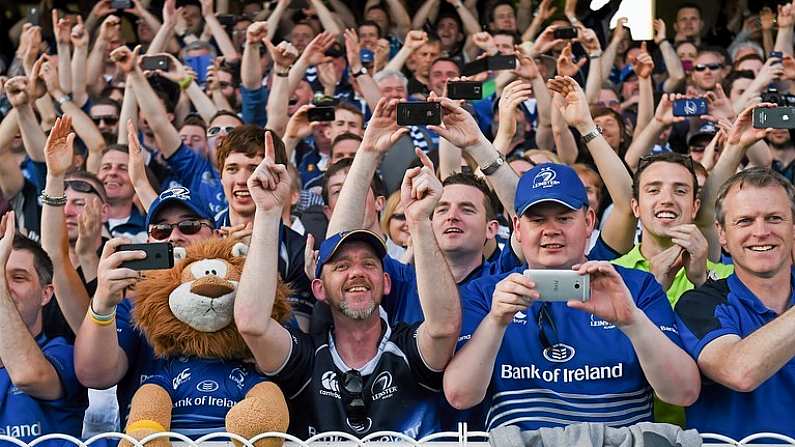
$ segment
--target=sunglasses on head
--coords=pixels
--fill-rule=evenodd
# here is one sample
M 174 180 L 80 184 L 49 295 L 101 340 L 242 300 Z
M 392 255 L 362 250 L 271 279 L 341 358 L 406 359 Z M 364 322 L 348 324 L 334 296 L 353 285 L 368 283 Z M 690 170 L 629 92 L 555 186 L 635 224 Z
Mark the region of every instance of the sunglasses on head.
M 91 118 L 96 125 L 98 125 L 102 122 L 103 122 L 107 125 L 116 125 L 118 122 L 119 118 L 114 116 L 110 116 L 104 115 L 102 116 L 95 116 Z
M 344 403 L 346 414 L 351 424 L 355 425 L 365 423 L 367 415 L 367 406 L 364 397 L 364 380 L 361 373 L 357 370 L 352 369 L 344 373 L 337 375 L 340 386 L 340 393 Z
M 702 72 L 708 69 L 712 71 L 716 71 L 721 69 L 723 68 L 723 64 L 715 63 L 711 64 L 698 64 L 693 67 L 694 70 L 698 72 Z
M 191 219 L 187 219 L 173 224 L 165 223 L 150 225 L 149 234 L 153 239 L 160 240 L 167 239 L 172 233 L 175 227 L 179 229 L 181 233 L 188 235 L 192 235 L 197 233 L 201 230 L 202 226 L 206 226 L 212 229 L 212 227 L 205 221 L 193 218 Z
M 226 126 L 222 127 L 218 126 L 213 126 L 215 127 L 210 127 L 207 131 L 207 137 L 213 137 L 219 134 L 223 131 L 225 134 L 229 134 L 231 131 L 235 129 L 235 127 L 233 126 Z
M 65 189 L 71 189 L 78 192 L 85 193 L 89 193 L 97 195 L 104 203 L 105 199 L 104 195 L 99 192 L 92 184 L 86 181 L 82 180 L 68 180 L 64 182 L 65 186 Z

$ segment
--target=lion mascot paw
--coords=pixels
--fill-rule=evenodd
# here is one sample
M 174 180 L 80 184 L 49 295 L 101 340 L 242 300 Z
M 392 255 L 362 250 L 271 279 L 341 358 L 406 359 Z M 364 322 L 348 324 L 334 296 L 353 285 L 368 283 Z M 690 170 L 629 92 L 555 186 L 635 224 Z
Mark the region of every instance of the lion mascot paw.
M 195 439 L 207 433 L 227 431 L 249 439 L 263 432 L 285 432 L 290 424 L 286 401 L 280 389 L 257 370 L 251 354 L 236 328 L 233 315 L 235 295 L 245 259 L 243 246 L 228 240 L 211 239 L 192 244 L 172 269 L 150 273 L 136 286 L 133 313 L 135 325 L 145 336 L 158 358 L 154 371 L 148 371 L 132 401 L 125 433 L 139 440 L 156 432 L 174 431 Z M 280 281 L 272 315 L 276 321 L 284 322 L 290 317 L 289 288 Z M 282 438 L 268 438 L 256 443 L 256 447 L 277 447 L 282 445 Z M 163 437 L 147 443 L 147 447 L 169 447 L 171 442 Z

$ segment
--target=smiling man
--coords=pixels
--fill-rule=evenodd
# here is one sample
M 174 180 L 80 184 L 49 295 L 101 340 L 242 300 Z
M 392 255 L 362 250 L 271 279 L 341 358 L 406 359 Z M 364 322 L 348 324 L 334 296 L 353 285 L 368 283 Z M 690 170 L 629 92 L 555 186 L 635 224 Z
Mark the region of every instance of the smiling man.
M 791 404 L 795 398 L 792 386 L 795 374 L 792 364 L 795 357 L 795 318 L 792 253 L 794 232 L 795 189 L 786 179 L 769 169 L 751 168 L 734 175 L 721 187 L 716 205 L 716 216 L 721 245 L 731 254 L 736 272 L 725 279 L 710 282 L 682 296 L 676 307 L 679 327 L 685 347 L 697 362 L 702 374 L 707 378 L 699 398 L 687 411 L 688 426 L 703 432 L 721 433 L 738 440 L 752 433 L 773 432 L 795 437 L 795 427 L 791 422 Z
M 103 152 L 98 178 L 103 184 L 109 209 L 107 222 L 111 235 L 115 237 L 126 237 L 135 242 L 146 242 L 146 234 L 145 217 L 133 203 L 135 192 L 128 171 L 129 155 L 127 146 L 119 145 L 110 145 Z

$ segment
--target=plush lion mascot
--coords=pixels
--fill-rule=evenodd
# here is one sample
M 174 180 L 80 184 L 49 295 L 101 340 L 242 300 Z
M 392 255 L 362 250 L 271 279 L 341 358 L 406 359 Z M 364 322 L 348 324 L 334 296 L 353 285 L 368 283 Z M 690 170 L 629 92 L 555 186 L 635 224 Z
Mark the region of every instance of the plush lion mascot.
M 149 273 L 136 287 L 133 315 L 136 326 L 145 336 L 158 358 L 156 371 L 148 372 L 132 400 L 126 433 L 139 440 L 150 434 L 163 431 L 174 431 L 195 438 L 207 433 L 227 431 L 249 439 L 257 434 L 271 431 L 286 432 L 289 421 L 288 409 L 283 395 L 278 387 L 257 371 L 250 352 L 234 323 L 233 313 L 235 296 L 245 259 L 242 255 L 245 247 L 225 239 L 212 239 L 192 244 L 172 269 Z M 289 318 L 290 308 L 287 302 L 289 288 L 280 281 L 272 317 L 281 323 Z M 272 438 L 257 443 L 257 447 L 273 447 L 282 445 L 282 439 Z M 146 445 L 169 446 L 170 441 L 163 439 Z

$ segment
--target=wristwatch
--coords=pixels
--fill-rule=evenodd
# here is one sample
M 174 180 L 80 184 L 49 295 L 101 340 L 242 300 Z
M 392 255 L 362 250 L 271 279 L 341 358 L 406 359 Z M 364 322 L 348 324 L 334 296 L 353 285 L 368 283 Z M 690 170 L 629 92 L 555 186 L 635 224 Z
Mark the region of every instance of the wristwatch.
M 499 167 L 505 164 L 505 160 L 503 156 L 499 155 L 497 159 L 496 159 L 489 165 L 485 167 L 480 167 L 481 172 L 486 176 L 492 175 L 494 173 L 499 169 Z
M 363 67 L 360 68 L 360 69 L 352 73 L 352 77 L 357 78 L 360 76 L 367 74 L 368 72 L 367 68 Z
M 595 128 L 585 134 L 581 135 L 582 141 L 582 142 L 587 144 L 588 143 L 596 138 L 601 135 L 602 135 L 602 129 L 598 126 L 595 127 Z

